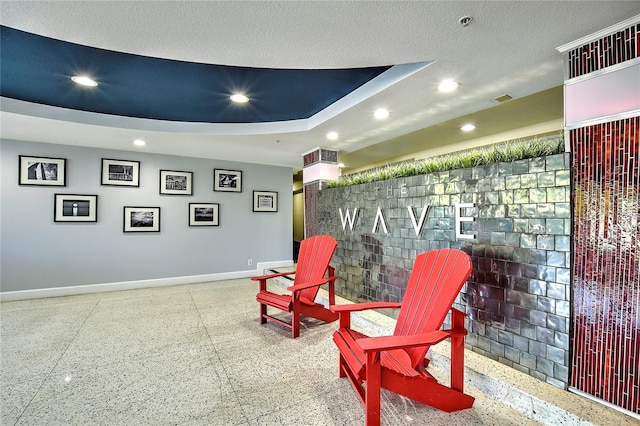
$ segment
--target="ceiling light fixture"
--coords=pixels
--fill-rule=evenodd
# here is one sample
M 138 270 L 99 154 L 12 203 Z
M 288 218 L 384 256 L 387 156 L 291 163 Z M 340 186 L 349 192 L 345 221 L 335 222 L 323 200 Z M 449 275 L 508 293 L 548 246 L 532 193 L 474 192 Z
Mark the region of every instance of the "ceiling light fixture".
M 247 103 L 249 100 L 249 98 L 243 94 L 237 93 L 239 94 L 234 94 L 230 96 L 230 98 L 233 102 L 238 103 Z
M 145 146 L 146 144 L 147 143 L 143 140 L 141 139 L 137 139 L 133 141 L 133 144 L 137 146 Z
M 328 133 L 327 132 L 326 138 L 330 140 L 337 140 L 339 138 L 339 134 L 337 132 L 333 131 L 332 131 Z
M 444 80 L 437 86 L 437 90 L 443 93 L 449 93 L 454 91 L 461 85 L 459 82 L 452 80 Z
M 384 119 L 388 117 L 389 116 L 389 112 L 388 110 L 383 108 L 378 108 L 374 113 L 374 117 L 377 119 Z
M 71 80 L 77 84 L 84 86 L 90 87 L 94 87 L 98 86 L 98 83 L 94 80 L 89 77 L 85 76 L 73 76 L 72 75 Z
M 467 132 L 471 131 L 475 129 L 475 125 L 468 123 L 470 124 L 466 124 L 461 127 L 461 130 Z

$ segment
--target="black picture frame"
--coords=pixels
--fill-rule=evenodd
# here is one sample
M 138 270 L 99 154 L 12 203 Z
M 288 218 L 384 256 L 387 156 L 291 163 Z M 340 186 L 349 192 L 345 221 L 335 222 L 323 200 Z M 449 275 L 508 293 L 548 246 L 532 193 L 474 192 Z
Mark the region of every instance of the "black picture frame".
M 19 155 L 19 174 L 18 181 L 19 185 L 48 186 L 66 186 L 66 159 L 64 158 Z
M 219 226 L 219 203 L 189 203 L 189 226 L 199 227 L 200 226 Z
M 140 161 L 122 160 L 102 158 L 101 179 L 101 185 L 110 186 L 136 187 L 140 186 Z
M 98 195 L 76 194 L 64 194 L 56 193 L 54 196 L 54 222 L 91 223 L 97 222 L 97 209 Z
M 123 232 L 127 233 L 132 232 L 160 232 L 160 207 L 143 207 L 125 206 L 123 209 Z
M 159 170 L 160 176 L 159 178 L 160 182 L 160 194 L 173 195 L 186 195 L 188 196 L 193 195 L 193 172 L 169 170 Z
M 213 191 L 230 192 L 242 192 L 242 171 L 234 170 L 214 169 L 214 184 Z
M 278 212 L 278 192 L 272 191 L 253 191 L 253 212 Z

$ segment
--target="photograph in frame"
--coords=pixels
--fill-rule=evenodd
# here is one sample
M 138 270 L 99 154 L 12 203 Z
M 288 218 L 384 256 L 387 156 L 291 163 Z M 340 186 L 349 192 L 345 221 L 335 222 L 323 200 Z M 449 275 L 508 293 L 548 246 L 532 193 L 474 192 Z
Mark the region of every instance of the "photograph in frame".
M 134 161 L 110 159 L 102 158 L 101 183 L 103 185 L 122 186 L 135 187 L 139 187 L 140 161 Z
M 214 191 L 231 192 L 242 192 L 242 171 L 232 170 L 214 169 Z
M 140 207 L 124 206 L 123 221 L 124 222 L 123 229 L 124 232 L 160 232 L 160 207 Z
M 277 201 L 278 193 L 273 191 L 253 191 L 253 212 L 277 212 Z
M 193 173 L 191 172 L 167 170 L 160 170 L 160 194 L 177 195 L 193 195 Z
M 219 203 L 189 203 L 189 226 L 219 226 Z
M 54 199 L 54 222 L 97 222 L 97 203 L 98 195 L 70 194 L 55 194 Z
M 42 157 L 19 155 L 19 185 L 52 186 L 66 186 L 66 159 L 61 158 Z

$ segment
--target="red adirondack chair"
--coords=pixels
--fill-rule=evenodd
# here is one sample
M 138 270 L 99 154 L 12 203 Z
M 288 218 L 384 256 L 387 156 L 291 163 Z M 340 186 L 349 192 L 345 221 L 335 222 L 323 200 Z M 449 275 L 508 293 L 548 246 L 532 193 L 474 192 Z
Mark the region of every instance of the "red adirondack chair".
M 335 303 L 335 293 L 334 284 L 336 279 L 333 267 L 329 264 L 337 246 L 337 242 L 333 237 L 326 235 L 319 235 L 304 239 L 301 243 L 296 271 L 278 273 L 250 278 L 259 282 L 259 291 L 256 296 L 256 300 L 260 303 L 260 323 L 264 324 L 269 320 L 291 329 L 292 338 L 298 337 L 300 330 L 300 316 L 303 315 L 315 318 L 325 322 L 332 322 L 338 319 L 338 314 L 332 312 L 323 305 L 314 301 L 321 285 L 328 284 L 329 298 L 330 305 Z M 277 277 L 286 276 L 295 274 L 295 278 L 292 286 L 286 287 L 292 294 L 278 294 L 267 290 L 267 280 Z M 291 313 L 291 323 L 275 317 L 267 312 L 268 307 Z
M 464 337 L 467 333 L 464 327 L 464 313 L 452 308 L 452 304 L 473 270 L 468 254 L 456 249 L 439 249 L 420 254 L 416 258 L 402 303 L 377 302 L 331 306 L 331 310 L 340 314 L 340 328 L 333 334 L 333 339 L 339 350 L 339 375 L 349 379 L 365 407 L 366 426 L 380 425 L 380 391 L 381 387 L 419 402 L 447 412 L 470 408 L 475 399 L 463 392 L 464 352 Z M 392 336 L 369 337 L 350 328 L 350 312 L 381 308 L 400 308 L 395 330 Z M 451 339 L 451 377 L 449 386 L 440 383 L 426 370 L 429 360 L 425 358 L 429 347 L 447 339 Z M 451 309 L 451 330 L 441 330 L 444 320 Z

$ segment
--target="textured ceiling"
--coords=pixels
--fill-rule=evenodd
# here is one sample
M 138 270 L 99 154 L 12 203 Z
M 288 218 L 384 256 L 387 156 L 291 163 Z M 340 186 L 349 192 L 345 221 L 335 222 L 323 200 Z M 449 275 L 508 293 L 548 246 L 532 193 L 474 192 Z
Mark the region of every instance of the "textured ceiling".
M 108 1 L 28 2 L 0 1 L 0 25 L 73 43 L 136 55 L 205 64 L 263 68 L 320 69 L 354 68 L 435 62 L 427 67 L 391 77 L 379 89 L 342 106 L 339 113 L 322 115 L 302 126 L 229 127 L 163 120 L 136 119 L 84 112 L 3 98 L 0 105 L 0 136 L 4 138 L 130 150 L 138 150 L 130 144 L 135 137 L 148 140 L 144 151 L 270 164 L 301 168 L 301 155 L 318 146 L 341 151 L 339 156 L 350 159 L 346 166 L 360 167 L 366 156 L 354 154 L 374 145 L 380 153 L 366 161 L 382 161 L 395 150 L 382 148 L 409 135 L 496 107 L 495 97 L 507 93 L 515 99 L 498 107 L 563 84 L 563 60 L 556 48 L 638 14 L 638 1 L 538 1 L 534 2 L 436 1 L 284 1 L 176 2 Z M 472 132 L 461 137 L 457 128 L 437 133 L 439 139 L 428 143 L 436 145 L 478 136 Z M 443 78 L 454 78 L 463 84 L 455 94 L 436 93 L 436 84 Z M 491 131 L 497 120 L 484 115 L 475 123 L 479 132 Z M 378 107 L 387 107 L 392 114 L 386 121 L 373 120 L 372 113 Z M 327 141 L 325 134 L 332 130 L 340 133 L 339 141 Z M 457 21 L 466 14 L 474 18 L 469 26 L 463 27 Z M 177 75 L 174 84 L 183 84 Z

